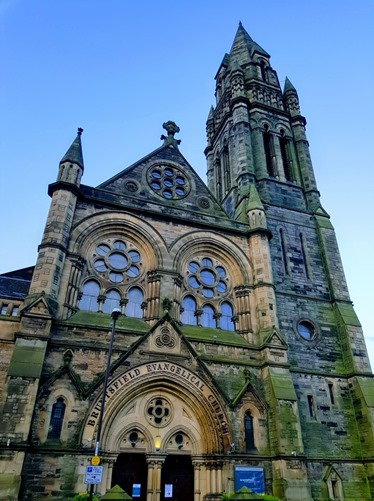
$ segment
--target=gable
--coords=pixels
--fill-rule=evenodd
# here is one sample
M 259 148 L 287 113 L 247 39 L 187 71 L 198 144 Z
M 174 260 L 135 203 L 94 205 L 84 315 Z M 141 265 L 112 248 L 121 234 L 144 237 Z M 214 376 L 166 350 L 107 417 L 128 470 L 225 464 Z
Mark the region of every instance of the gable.
M 166 144 L 98 186 L 97 188 L 81 187 L 84 194 L 106 201 L 141 209 L 143 211 L 157 212 L 172 216 L 178 216 L 180 211 L 189 212 L 189 218 L 198 217 L 199 213 L 203 215 L 212 215 L 219 218 L 228 219 L 228 216 L 204 183 L 180 152 L 178 148 L 171 144 Z

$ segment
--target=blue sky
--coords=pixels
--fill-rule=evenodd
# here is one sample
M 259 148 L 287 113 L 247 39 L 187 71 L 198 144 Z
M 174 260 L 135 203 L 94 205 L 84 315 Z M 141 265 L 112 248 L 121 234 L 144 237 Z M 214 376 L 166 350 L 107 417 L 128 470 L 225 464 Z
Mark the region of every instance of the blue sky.
M 229 51 L 240 19 L 253 39 L 272 55 L 271 62 L 282 84 L 287 75 L 298 91 L 302 112 L 308 121 L 307 134 L 323 206 L 330 214 L 336 231 L 352 299 L 363 326 L 374 367 L 374 337 L 370 315 L 373 297 L 374 269 L 372 262 L 374 203 L 372 193 L 374 182 L 373 128 L 374 104 L 374 0 L 315 0 L 311 2 L 299 0 L 235 0 L 127 1 L 123 0 L 0 0 L 0 60 L 3 75 L 0 84 L 0 149 L 1 159 L 0 204 L 3 238 L 0 253 L 0 273 L 34 264 L 49 206 L 47 184 L 55 181 L 59 161 L 74 138 L 78 127 L 84 127 L 83 142 L 85 165 L 83 184 L 97 185 L 159 146 L 163 121 L 174 120 L 180 127 L 181 151 L 205 181 L 205 123 L 210 106 L 214 101 L 214 76 L 225 52 Z

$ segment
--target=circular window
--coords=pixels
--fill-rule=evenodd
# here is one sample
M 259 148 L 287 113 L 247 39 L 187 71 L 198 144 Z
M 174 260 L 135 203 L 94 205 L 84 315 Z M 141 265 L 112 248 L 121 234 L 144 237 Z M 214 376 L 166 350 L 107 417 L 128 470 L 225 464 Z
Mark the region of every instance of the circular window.
M 148 172 L 148 183 L 154 192 L 166 199 L 173 200 L 184 198 L 189 193 L 189 183 L 187 178 L 183 172 L 174 166 L 162 166 L 158 165 L 157 167 L 151 167 Z M 164 189 L 160 190 L 162 186 Z
M 310 321 L 306 320 L 302 320 L 298 322 L 297 327 L 297 331 L 300 336 L 304 339 L 308 341 L 310 341 L 314 339 L 316 335 L 316 329 L 315 327 Z
M 135 249 L 129 249 L 127 244 L 121 240 L 115 240 L 111 243 L 101 243 L 96 248 L 96 255 L 93 262 L 93 266 L 95 270 L 111 282 L 116 284 L 121 283 L 126 279 L 134 279 L 140 275 L 140 268 L 141 254 Z
M 214 297 L 224 293 L 228 290 L 227 277 L 225 269 L 219 264 L 215 265 L 212 259 L 204 257 L 199 260 L 190 261 L 187 266 L 187 275 L 186 280 L 189 286 L 194 289 L 198 289 L 202 296 L 208 299 L 214 298 Z

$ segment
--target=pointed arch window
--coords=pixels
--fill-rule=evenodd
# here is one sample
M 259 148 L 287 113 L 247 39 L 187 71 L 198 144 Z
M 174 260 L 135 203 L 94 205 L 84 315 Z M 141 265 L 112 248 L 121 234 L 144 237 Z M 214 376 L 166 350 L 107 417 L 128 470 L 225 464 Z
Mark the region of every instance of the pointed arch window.
M 212 306 L 208 305 L 204 305 L 202 309 L 201 322 L 202 327 L 207 327 L 216 328 L 215 313 L 215 312 Z
M 275 171 L 274 169 L 272 155 L 273 157 L 273 150 L 272 139 L 271 135 L 269 131 L 268 125 L 265 125 L 265 130 L 263 133 L 263 139 L 265 158 L 267 171 L 269 176 L 274 177 L 275 177 Z
M 281 131 L 281 136 L 279 139 L 281 155 L 284 173 L 285 177 L 287 181 L 292 181 L 291 167 L 289 159 L 289 155 L 288 148 L 289 147 L 287 138 L 285 137 L 285 133 L 283 129 Z
M 279 231 L 281 247 L 282 254 L 282 258 L 284 269 L 284 273 L 289 276 L 289 265 L 287 253 L 287 247 L 284 232 L 282 228 Z
M 261 61 L 260 65 L 261 73 L 262 80 L 266 82 L 267 80 L 266 64 L 265 61 Z
M 197 325 L 196 308 L 196 303 L 195 299 L 191 296 L 187 296 L 183 299 L 182 306 L 181 321 L 183 324 L 192 325 Z
M 81 310 L 97 312 L 98 310 L 98 298 L 100 290 L 99 284 L 94 280 L 89 280 L 83 285 L 82 296 L 79 302 L 79 309 Z
M 141 318 L 143 317 L 143 312 L 142 305 L 144 298 L 143 291 L 137 287 L 133 287 L 129 289 L 127 296 L 128 301 L 126 305 L 125 312 L 126 316 L 130 317 Z
M 233 313 L 233 309 L 230 303 L 228 302 L 222 302 L 220 310 L 221 314 L 220 321 L 220 325 L 221 329 L 233 331 L 235 330 L 235 326 L 233 320 L 232 321 Z
M 231 186 L 231 179 L 230 164 L 229 149 L 227 144 L 225 144 L 223 151 L 223 156 L 224 176 L 225 191 L 226 193 L 230 190 Z
M 112 289 L 108 291 L 107 292 L 105 296 L 105 301 L 103 305 L 103 313 L 111 313 L 114 308 L 120 309 L 120 303 L 121 297 L 120 293 L 116 290 Z
M 216 191 L 218 200 L 222 200 L 223 196 L 222 184 L 221 171 L 221 163 L 219 158 L 217 157 L 215 161 L 215 171 Z
M 252 414 L 248 411 L 245 415 L 244 420 L 245 442 L 246 452 L 254 451 L 255 447 L 254 436 L 253 423 L 253 419 Z
M 55 403 L 52 408 L 50 423 L 48 434 L 48 439 L 58 439 L 60 438 L 63 422 L 66 407 L 63 398 L 59 397 Z

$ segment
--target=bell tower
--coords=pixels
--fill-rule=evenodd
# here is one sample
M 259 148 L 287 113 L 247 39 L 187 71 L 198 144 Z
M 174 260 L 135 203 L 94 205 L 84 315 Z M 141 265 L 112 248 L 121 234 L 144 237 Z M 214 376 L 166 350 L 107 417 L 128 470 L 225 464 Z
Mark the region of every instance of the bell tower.
M 238 211 L 241 195 L 249 190 L 249 184 L 254 183 L 264 199 L 272 199 L 275 181 L 300 188 L 306 204 L 311 209 L 319 207 L 319 196 L 314 175 L 305 132 L 306 120 L 301 114 L 296 90 L 287 77 L 282 91 L 277 74 L 270 64 L 270 55 L 253 40 L 240 23 L 230 53 L 225 55 L 216 75 L 216 106 L 211 108 L 207 122 L 208 145 L 205 151 L 208 164 L 208 181 L 209 187 L 224 206 L 231 217 Z

